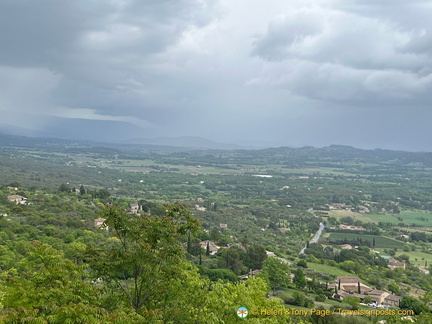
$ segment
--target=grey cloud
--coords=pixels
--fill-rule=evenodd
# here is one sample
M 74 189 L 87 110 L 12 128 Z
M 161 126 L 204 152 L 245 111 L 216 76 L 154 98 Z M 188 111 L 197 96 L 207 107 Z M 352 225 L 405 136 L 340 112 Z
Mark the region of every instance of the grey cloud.
M 256 40 L 252 54 L 257 55 L 265 59 L 279 61 L 287 57 L 292 48 L 304 43 L 310 39 L 319 35 L 324 27 L 325 22 L 324 20 L 318 11 L 305 8 L 302 8 L 292 15 L 284 15 L 275 19 L 270 23 L 266 34 Z
M 38 109 L 42 113 L 48 113 L 48 106 L 62 106 L 72 108 L 89 108 L 97 110 L 100 114 L 121 115 L 130 114 L 147 119 L 152 119 L 154 109 L 170 109 L 162 98 L 169 98 L 170 90 L 163 86 L 169 76 L 159 68 L 158 55 L 177 43 L 185 32 L 191 28 L 200 28 L 211 22 L 218 13 L 213 8 L 215 4 L 214 0 L 202 1 L 197 0 L 123 1 L 71 1 L 67 2 L 50 0 L 39 2 L 34 1 L 8 0 L 0 3 L 0 42 L 2 46 L 0 53 L 0 65 L 18 68 L 12 73 L 26 77 L 25 68 L 30 69 L 36 68 L 46 74 L 55 74 L 57 83 L 48 90 L 49 101 L 40 102 L 33 95 L 32 86 L 28 83 L 19 87 L 28 91 L 28 100 L 33 102 L 32 108 L 27 107 L 22 109 Z M 9 97 L 18 106 L 24 106 L 24 101 Z
M 180 36 L 184 29 L 191 25 L 203 26 L 213 19 L 209 2 L 199 2 L 194 0 L 162 1 L 101 1 L 57 1 L 53 0 L 41 1 L 8 0 L 0 2 L 0 10 L 2 18 L 0 22 L 0 40 L 2 44 L 2 50 L 0 54 L 0 64 L 29 64 L 44 65 L 51 67 L 54 62 L 79 60 L 74 55 L 87 55 L 86 51 L 94 51 L 115 50 L 124 54 L 128 50 L 136 50 L 129 55 L 138 55 L 157 52 L 163 50 Z
M 425 32 L 405 26 L 401 26 L 387 20 L 379 20 L 372 17 L 341 11 L 334 8 L 311 7 L 292 12 L 288 15 L 271 23 L 266 33 L 256 40 L 251 54 L 274 63 L 272 69 L 249 81 L 249 84 L 261 84 L 285 86 L 293 93 L 315 99 L 342 101 L 348 101 L 352 103 L 374 103 L 393 104 L 399 101 L 419 101 L 424 104 L 430 103 L 430 99 L 432 56 L 426 51 L 428 39 L 424 36 Z M 322 28 L 317 31 L 318 25 Z
M 266 34 L 256 41 L 252 54 L 257 55 L 265 59 L 272 60 L 274 54 L 278 59 L 297 58 L 318 62 L 336 63 L 350 66 L 361 69 L 405 69 L 418 70 L 425 64 L 432 64 L 432 59 L 428 56 L 402 51 L 409 42 L 421 37 L 418 32 L 402 30 L 384 21 L 380 21 L 366 17 L 360 17 L 347 13 L 343 13 L 333 10 L 326 10 L 319 8 L 310 8 L 312 9 L 295 11 L 290 15 L 270 25 Z M 302 28 L 306 26 L 315 26 L 312 34 L 310 28 Z
M 406 104 L 419 105 L 432 103 L 432 97 L 429 90 L 432 86 L 432 75 L 422 76 L 408 72 L 393 70 L 362 70 L 342 65 L 326 63 L 322 64 L 312 62 L 291 60 L 284 62 L 284 66 L 278 64 L 262 73 L 260 77 L 248 81 L 247 86 L 268 86 L 286 89 L 294 94 L 318 100 L 341 102 L 348 102 L 354 105 L 362 105 L 365 110 L 370 104 L 397 105 Z

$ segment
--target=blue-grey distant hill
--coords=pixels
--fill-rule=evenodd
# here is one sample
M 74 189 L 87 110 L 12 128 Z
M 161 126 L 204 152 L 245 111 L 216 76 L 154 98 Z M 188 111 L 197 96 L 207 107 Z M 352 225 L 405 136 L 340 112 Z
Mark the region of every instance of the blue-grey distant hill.
M 62 139 L 85 140 L 101 142 L 109 142 L 123 140 L 131 138 L 144 131 L 139 127 L 126 122 L 112 121 L 94 120 L 74 118 L 65 118 L 49 117 L 50 121 L 45 128 L 31 129 L 21 127 L 17 127 L 0 123 L 0 132 L 4 134 L 26 136 L 40 138 L 55 138 Z
M 163 145 L 179 147 L 201 149 L 239 149 L 244 147 L 237 145 L 233 144 L 229 144 L 219 143 L 200 137 L 192 136 L 181 136 L 179 137 L 169 137 L 147 138 L 137 138 L 125 141 L 121 141 L 126 144 L 140 144 Z
M 146 145 L 165 146 L 198 149 L 229 149 L 250 148 L 250 146 L 219 143 L 200 137 L 194 136 L 164 137 L 150 138 L 151 134 L 147 134 L 148 131 L 129 123 L 118 121 L 111 121 L 95 120 L 72 118 L 64 118 L 50 117 L 50 122 L 47 127 L 40 129 L 30 129 L 22 127 L 18 127 L 0 123 L 0 133 L 9 135 L 24 136 L 35 138 L 51 138 L 110 143 L 138 145 Z M 137 134 L 142 134 L 142 138 L 137 138 Z

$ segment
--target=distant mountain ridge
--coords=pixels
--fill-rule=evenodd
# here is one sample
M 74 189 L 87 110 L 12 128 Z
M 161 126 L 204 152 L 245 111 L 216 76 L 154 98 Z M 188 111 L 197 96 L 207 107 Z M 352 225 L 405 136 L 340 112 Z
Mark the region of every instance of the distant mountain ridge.
M 168 137 L 146 138 L 136 138 L 128 140 L 122 141 L 120 143 L 131 144 L 142 144 L 174 146 L 179 147 L 187 148 L 210 149 L 240 149 L 246 147 L 234 144 L 218 143 L 208 139 L 196 136 L 180 136 L 178 137 Z
M 102 141 L 86 139 L 67 139 L 48 137 L 29 137 L 17 135 L 9 135 L 0 131 L 0 147 L 26 147 L 30 148 L 39 147 L 54 147 L 59 146 L 65 148 L 109 148 L 124 151 L 137 150 L 160 151 L 172 152 L 177 151 L 200 150 L 226 150 L 237 151 L 250 156 L 257 156 L 262 154 L 279 158 L 305 157 L 314 158 L 323 162 L 328 161 L 336 160 L 341 162 L 351 160 L 355 160 L 359 162 L 370 159 L 375 162 L 394 161 L 401 163 L 420 163 L 426 166 L 432 166 L 432 152 L 415 152 L 399 151 L 384 149 L 361 149 L 345 145 L 333 145 L 322 147 L 306 146 L 297 148 L 284 146 L 280 147 L 257 148 L 243 147 L 238 145 L 218 143 L 204 138 L 191 136 L 173 137 L 162 137 L 151 139 L 135 139 L 124 141 Z

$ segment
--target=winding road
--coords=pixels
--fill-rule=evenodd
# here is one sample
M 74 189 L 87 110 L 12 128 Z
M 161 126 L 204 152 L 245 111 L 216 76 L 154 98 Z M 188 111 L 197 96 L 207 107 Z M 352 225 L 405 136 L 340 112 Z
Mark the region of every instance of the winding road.
M 320 222 L 318 231 L 316 232 L 314 236 L 309 242 L 309 244 L 318 242 L 319 239 L 322 234 L 323 231 L 325 227 L 323 223 L 321 222 Z M 299 255 L 304 254 L 304 252 L 306 248 L 306 247 L 307 246 L 303 247 L 299 254 Z

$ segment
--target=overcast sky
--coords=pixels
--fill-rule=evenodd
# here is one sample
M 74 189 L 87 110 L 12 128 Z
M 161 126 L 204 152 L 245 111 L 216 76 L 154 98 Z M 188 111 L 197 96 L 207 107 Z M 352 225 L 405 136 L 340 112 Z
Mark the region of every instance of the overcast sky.
M 382 148 L 432 151 L 432 1 L 426 0 L 112 0 L 78 0 L 70 1 L 48 0 L 0 0 L 0 129 L 26 135 L 90 136 L 123 139 L 137 137 L 148 138 L 162 136 L 201 136 L 218 142 L 281 146 L 345 144 L 363 148 Z

